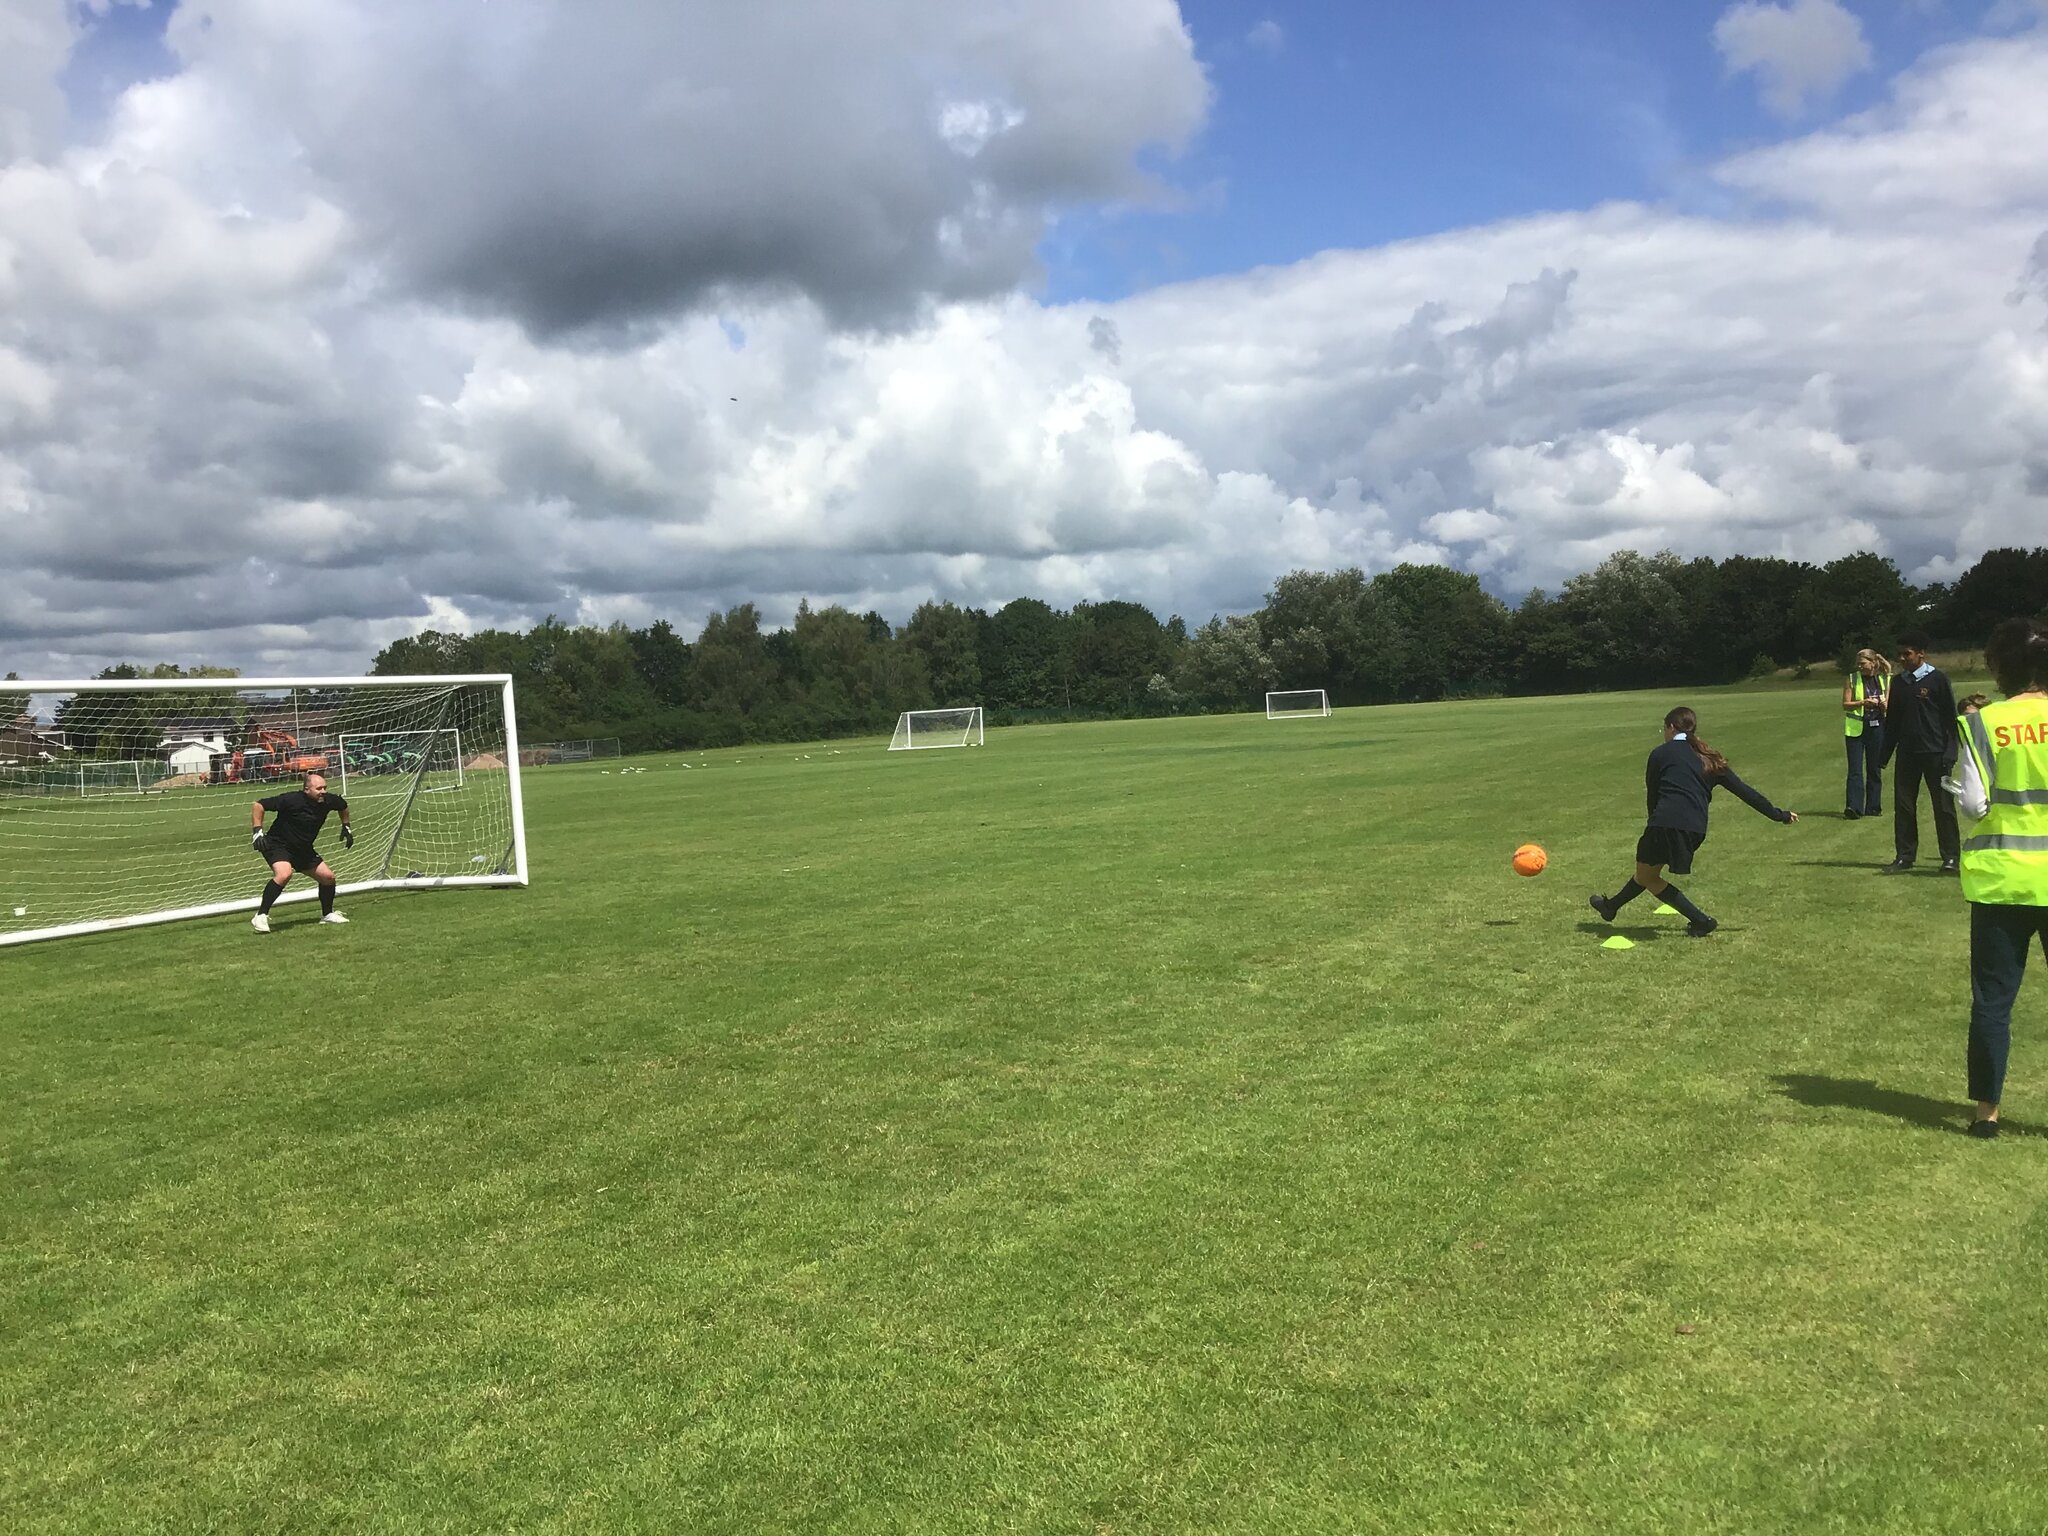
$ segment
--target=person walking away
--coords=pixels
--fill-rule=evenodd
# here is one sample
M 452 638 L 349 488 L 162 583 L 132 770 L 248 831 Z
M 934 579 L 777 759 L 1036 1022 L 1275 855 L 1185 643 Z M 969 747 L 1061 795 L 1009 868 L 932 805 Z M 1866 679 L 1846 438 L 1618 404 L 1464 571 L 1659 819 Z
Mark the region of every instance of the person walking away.
M 1895 855 L 1880 872 L 1892 875 L 1910 870 L 1917 860 L 1919 831 L 1916 805 L 1924 783 L 1930 800 L 1943 874 L 1957 874 L 1960 849 L 1955 803 L 1942 781 L 1952 773 L 1960 748 L 1956 703 L 1949 679 L 1926 659 L 1927 636 L 1916 631 L 1900 641 L 1899 657 L 1903 670 L 1893 677 L 1886 710 L 1883 761 L 1897 760 L 1893 783 Z
M 1961 885 L 1970 906 L 1971 1008 L 1967 1053 L 1968 1092 L 1975 1103 L 1974 1136 L 1995 1138 L 2009 1052 L 2011 1012 L 2022 983 L 2030 944 L 2039 942 L 2048 955 L 2048 623 L 2012 618 L 1995 629 L 1987 645 L 1986 658 L 2005 700 L 1972 710 L 1964 719 L 1959 798 L 1962 813 L 1974 823 L 1961 845 Z
M 1882 814 L 1882 758 L 1885 735 L 1884 715 L 1887 705 L 1890 680 L 1890 666 L 1880 652 L 1867 648 L 1857 651 L 1855 664 L 1844 684 L 1842 700 L 1847 760 L 1844 820 Z

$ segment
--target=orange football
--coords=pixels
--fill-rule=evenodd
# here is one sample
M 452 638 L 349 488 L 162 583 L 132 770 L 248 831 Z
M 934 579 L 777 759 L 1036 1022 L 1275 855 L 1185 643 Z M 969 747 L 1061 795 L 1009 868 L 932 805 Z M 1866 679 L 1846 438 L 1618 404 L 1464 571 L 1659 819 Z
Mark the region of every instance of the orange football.
M 1532 843 L 1523 845 L 1514 852 L 1512 863 L 1515 872 L 1525 877 L 1534 876 L 1542 872 L 1547 867 L 1547 854 L 1541 846 Z

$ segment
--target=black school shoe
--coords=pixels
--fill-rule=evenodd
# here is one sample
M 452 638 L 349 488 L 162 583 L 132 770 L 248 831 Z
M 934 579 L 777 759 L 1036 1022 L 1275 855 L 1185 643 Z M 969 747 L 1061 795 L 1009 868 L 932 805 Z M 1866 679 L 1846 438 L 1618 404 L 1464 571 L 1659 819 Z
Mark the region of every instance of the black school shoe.
M 1687 936 L 1693 938 L 1704 938 L 1713 934 L 1719 926 L 1717 919 L 1709 916 L 1700 922 L 1689 923 L 1686 932 Z
M 1912 861 L 1900 861 L 1895 859 L 1892 863 L 1882 866 L 1878 872 L 1882 874 L 1898 874 L 1909 872 L 1913 867 Z
M 1995 1139 L 1999 1134 L 1999 1122 L 1995 1120 L 1980 1120 L 1972 1121 L 1967 1134 L 1976 1139 Z
M 1940 873 L 1947 875 L 1959 875 L 1959 862 L 1953 858 L 1942 862 L 1940 866 Z
M 1604 898 L 1596 893 L 1588 898 L 1589 905 L 1604 922 L 1611 924 L 1614 920 L 1618 909 L 1613 906 L 1608 899 Z
M 1860 818 L 1863 814 L 1853 809 L 1849 809 L 1845 808 L 1842 819 L 1852 821 Z

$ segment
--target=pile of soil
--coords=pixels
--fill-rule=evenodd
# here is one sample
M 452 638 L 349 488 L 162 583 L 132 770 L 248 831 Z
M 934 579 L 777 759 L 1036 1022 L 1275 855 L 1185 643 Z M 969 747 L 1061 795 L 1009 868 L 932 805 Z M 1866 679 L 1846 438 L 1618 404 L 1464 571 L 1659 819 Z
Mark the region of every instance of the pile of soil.
M 486 770 L 503 769 L 506 765 L 502 757 L 493 753 L 482 753 L 468 760 L 466 766 L 470 770 Z

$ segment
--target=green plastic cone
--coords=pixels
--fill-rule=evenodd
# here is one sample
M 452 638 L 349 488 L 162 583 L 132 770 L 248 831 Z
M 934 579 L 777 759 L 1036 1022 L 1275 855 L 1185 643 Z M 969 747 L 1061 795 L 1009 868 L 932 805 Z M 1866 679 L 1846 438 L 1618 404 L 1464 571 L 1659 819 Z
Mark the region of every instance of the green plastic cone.
M 1654 910 L 1654 915 L 1679 915 L 1676 909 L 1668 904 L 1660 903 Z
M 1602 948 L 1613 950 L 1625 950 L 1635 948 L 1634 941 L 1620 935 L 1614 935 L 1603 941 Z

